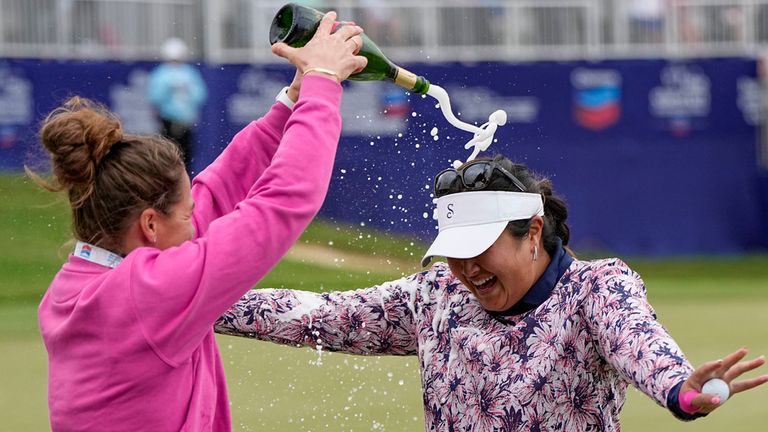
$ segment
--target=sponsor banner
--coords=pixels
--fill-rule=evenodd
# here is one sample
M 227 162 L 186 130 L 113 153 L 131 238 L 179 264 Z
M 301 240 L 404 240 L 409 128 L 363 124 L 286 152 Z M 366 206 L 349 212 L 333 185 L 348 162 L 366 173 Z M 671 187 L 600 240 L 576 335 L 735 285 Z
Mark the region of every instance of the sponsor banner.
M 236 76 L 237 88 L 236 92 L 226 97 L 225 115 L 227 123 L 241 126 L 245 126 L 252 121 L 263 116 L 275 101 L 275 97 L 286 84 L 285 74 L 277 73 L 270 73 L 254 67 L 247 67 Z
M 153 134 L 160 130 L 160 123 L 146 95 L 149 72 L 142 68 L 135 68 L 128 72 L 125 82 L 116 82 L 109 87 L 109 106 L 118 116 L 121 120 L 125 131 L 135 134 Z
M 29 136 L 28 132 L 35 118 L 34 109 L 33 81 L 29 78 L 27 72 L 22 68 L 0 60 L 0 169 L 17 169 L 24 161 L 25 143 L 23 139 Z
M 757 163 L 758 128 L 763 118 L 755 60 L 736 58 L 675 61 L 649 59 L 594 62 L 480 63 L 411 64 L 405 66 L 447 90 L 457 118 L 480 126 L 494 110 L 505 109 L 509 124 L 499 128 L 488 153 L 503 153 L 549 177 L 569 204 L 573 246 L 578 250 L 638 254 L 732 253 L 767 247 L 764 187 L 765 182 Z M 432 176 L 457 159 L 466 159 L 470 152 L 463 147 L 472 136 L 449 125 L 432 97 L 411 94 L 387 82 L 346 82 L 342 106 L 343 130 L 332 183 L 321 215 L 345 222 L 412 234 L 428 241 L 436 233 L 436 223 L 432 218 Z M 24 164 L 43 166 L 47 157 L 40 151 L 36 134 L 41 117 L 71 95 L 78 94 L 107 104 L 121 117 L 128 132 L 153 134 L 158 124 L 146 98 L 146 77 L 154 63 L 0 60 L 0 169 L 20 171 Z M 210 94 L 195 132 L 194 172 L 210 164 L 242 126 L 262 116 L 274 102 L 275 95 L 293 79 L 293 70 L 285 65 L 201 65 Z
M 765 119 L 765 107 L 768 102 L 768 84 L 763 84 L 758 78 L 746 76 L 742 76 L 737 79 L 737 105 L 743 116 L 745 122 L 752 126 L 760 126 Z
M 706 128 L 706 123 L 711 111 L 712 96 L 710 78 L 697 65 L 683 64 L 672 64 L 660 70 L 660 83 L 652 89 L 649 95 L 649 108 L 652 115 L 661 121 L 661 127 L 670 131 L 675 135 L 682 136 L 687 135 L 693 129 L 701 130 Z

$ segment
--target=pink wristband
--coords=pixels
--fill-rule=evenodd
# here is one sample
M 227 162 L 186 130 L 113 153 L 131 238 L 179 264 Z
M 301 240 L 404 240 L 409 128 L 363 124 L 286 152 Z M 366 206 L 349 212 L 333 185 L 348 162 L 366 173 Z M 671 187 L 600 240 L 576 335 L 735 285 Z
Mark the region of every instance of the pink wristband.
M 700 394 L 700 392 L 694 390 L 690 390 L 685 393 L 682 396 L 679 400 L 680 409 L 685 412 L 689 414 L 696 414 L 700 408 L 697 408 L 692 405 L 692 401 L 696 396 Z

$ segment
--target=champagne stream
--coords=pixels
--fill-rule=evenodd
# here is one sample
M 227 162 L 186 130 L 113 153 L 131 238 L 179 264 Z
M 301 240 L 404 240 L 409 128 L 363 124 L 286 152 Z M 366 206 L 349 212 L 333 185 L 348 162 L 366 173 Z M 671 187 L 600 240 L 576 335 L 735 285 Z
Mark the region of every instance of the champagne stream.
M 471 125 L 458 119 L 452 112 L 449 95 L 443 88 L 435 84 L 431 84 L 426 94 L 430 95 L 438 101 L 442 112 L 447 121 L 452 125 L 457 128 L 474 134 L 473 138 L 465 144 L 465 149 L 474 148 L 466 162 L 472 161 L 481 151 L 485 151 L 493 141 L 494 136 L 498 126 L 503 126 L 507 120 L 507 114 L 502 110 L 494 111 L 489 117 L 488 122 L 480 126 Z M 462 164 L 461 160 L 457 160 L 453 162 L 455 168 Z

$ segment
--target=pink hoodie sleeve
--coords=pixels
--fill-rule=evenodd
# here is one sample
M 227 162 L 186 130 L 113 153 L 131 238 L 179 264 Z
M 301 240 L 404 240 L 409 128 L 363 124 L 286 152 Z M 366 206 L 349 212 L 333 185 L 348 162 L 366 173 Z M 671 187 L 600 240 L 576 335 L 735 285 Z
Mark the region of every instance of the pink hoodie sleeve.
M 201 220 L 212 219 L 206 232 L 197 239 L 163 251 L 150 248 L 140 248 L 131 253 L 116 270 L 129 272 L 131 296 L 146 339 L 163 360 L 174 366 L 191 355 L 219 317 L 273 267 L 295 241 L 321 207 L 328 187 L 341 128 L 339 110 L 342 86 L 326 78 L 309 76 L 303 81 L 300 98 L 286 125 L 284 135 L 270 163 L 247 192 L 246 198 L 235 205 L 233 211 L 219 218 L 214 217 L 220 208 L 199 209 Z M 253 157 L 253 152 L 246 152 L 247 145 L 225 156 L 235 158 Z M 219 189 L 227 186 L 210 181 L 206 187 L 216 190 L 210 196 L 218 196 Z M 222 165 L 219 171 L 228 169 Z
M 270 163 L 280 143 L 285 125 L 293 111 L 281 103 L 275 103 L 264 117 L 251 123 L 238 133 L 217 159 L 197 176 L 192 183 L 192 197 L 196 204 L 193 220 L 197 237 L 201 236 L 206 232 L 210 222 L 232 211 L 237 203 L 244 199 L 248 191 Z

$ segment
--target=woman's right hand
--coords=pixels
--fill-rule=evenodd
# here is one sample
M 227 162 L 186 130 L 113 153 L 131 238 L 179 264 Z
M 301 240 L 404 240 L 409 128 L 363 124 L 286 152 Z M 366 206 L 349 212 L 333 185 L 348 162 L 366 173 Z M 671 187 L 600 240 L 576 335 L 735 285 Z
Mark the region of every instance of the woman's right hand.
M 361 71 L 367 64 L 367 58 L 356 55 L 363 43 L 360 35 L 364 30 L 357 25 L 344 25 L 335 32 L 331 33 L 336 17 L 336 12 L 328 12 L 323 17 L 313 38 L 303 48 L 293 48 L 284 43 L 277 43 L 272 46 L 272 52 L 277 55 L 286 59 L 296 66 L 299 74 L 303 75 L 315 67 L 334 72 L 339 82 L 346 79 L 353 73 Z M 331 78 L 329 74 L 317 73 Z
M 713 378 L 717 378 L 727 382 L 729 389 L 729 394 L 732 395 L 755 388 L 768 382 L 768 374 L 749 379 L 735 381 L 738 377 L 747 372 L 758 368 L 766 363 L 766 359 L 762 356 L 749 361 L 741 361 L 747 354 L 747 349 L 743 348 L 730 354 L 722 359 L 705 363 L 694 371 L 682 385 L 679 394 L 684 395 L 690 391 L 694 391 L 696 395 L 689 403 L 700 413 L 708 413 L 713 411 L 721 405 L 722 401 L 713 394 L 701 393 L 704 383 Z

